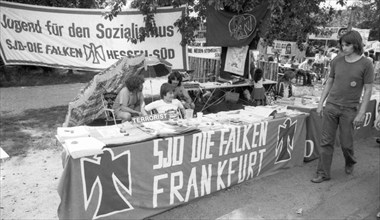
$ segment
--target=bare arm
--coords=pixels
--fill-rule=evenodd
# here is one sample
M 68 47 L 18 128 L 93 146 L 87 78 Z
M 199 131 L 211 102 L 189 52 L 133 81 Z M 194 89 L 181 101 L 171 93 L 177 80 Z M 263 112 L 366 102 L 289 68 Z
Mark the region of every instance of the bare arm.
M 146 111 L 145 110 L 145 103 L 143 94 L 141 92 L 140 101 L 140 107 L 142 115 L 144 116 L 148 115 Z
M 125 94 L 122 95 L 121 100 L 120 110 L 126 112 L 138 114 L 139 114 L 141 113 L 133 109 L 128 107 L 127 105 L 129 102 L 130 96 L 130 92 L 127 88 L 125 91 L 126 91 Z
M 192 100 L 192 99 L 189 94 L 187 90 L 182 86 L 181 87 L 182 93 L 184 96 L 186 101 L 185 108 L 190 108 L 194 109 L 195 106 Z
M 323 104 L 329 93 L 331 89 L 334 82 L 334 78 L 328 78 L 327 82 L 325 86 L 321 95 L 321 97 L 318 105 L 317 112 L 318 115 L 322 116 L 323 112 L 322 110 L 323 108 Z
M 358 126 L 362 125 L 365 119 L 365 113 L 369 102 L 371 97 L 372 91 L 372 84 L 364 84 L 364 91 L 363 98 L 361 103 L 360 108 L 353 122 L 353 123 L 355 127 Z
M 123 104 L 120 106 L 120 108 L 122 111 L 132 113 L 139 114 L 141 113 L 135 110 L 133 110 L 133 109 L 128 107 Z

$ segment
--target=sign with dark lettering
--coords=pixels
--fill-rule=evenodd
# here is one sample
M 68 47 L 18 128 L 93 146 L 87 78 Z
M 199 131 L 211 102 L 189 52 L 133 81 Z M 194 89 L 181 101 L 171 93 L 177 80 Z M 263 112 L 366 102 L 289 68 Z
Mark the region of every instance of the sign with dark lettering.
M 345 27 L 319 27 L 318 29 L 318 33 L 316 34 L 311 34 L 309 35 L 309 39 L 314 40 L 339 40 L 339 39 L 347 30 L 347 28 Z M 352 30 L 354 30 L 358 31 L 361 35 L 363 39 L 363 42 L 366 43 L 368 39 L 369 35 L 370 29 L 366 29 L 352 28 Z
M 220 59 L 221 49 L 221 47 L 211 47 L 193 46 L 188 46 L 188 56 L 190 57 L 194 57 L 210 59 Z
M 173 69 L 186 69 L 186 49 L 180 45 L 182 36 L 176 27 L 174 27 L 174 22 L 184 14 L 184 8 L 159 8 L 155 17 L 157 28 L 156 36 L 147 36 L 144 41 L 133 44 L 130 39 L 138 37 L 144 24 L 143 16 L 138 10 L 123 11 L 111 21 L 104 19 L 102 10 L 86 9 L 75 9 L 48 7 L 13 3 L 0 1 L 0 48 L 1 56 L 6 65 L 26 64 L 31 65 L 40 65 L 56 67 L 100 70 L 110 66 L 123 56 L 144 54 L 146 56 L 156 56 L 164 59 L 173 64 Z

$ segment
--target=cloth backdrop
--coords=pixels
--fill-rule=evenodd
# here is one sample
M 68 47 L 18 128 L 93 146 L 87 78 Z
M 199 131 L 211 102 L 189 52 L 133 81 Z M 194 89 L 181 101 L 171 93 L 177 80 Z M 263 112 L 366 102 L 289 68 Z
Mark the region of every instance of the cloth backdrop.
M 269 3 L 266 1 L 260 5 L 252 10 L 252 11 L 241 14 L 237 14 L 223 11 L 216 11 L 213 6 L 208 7 L 206 12 L 207 20 L 206 43 L 207 46 L 240 47 L 245 45 L 249 45 L 261 27 L 264 26 L 262 21 L 265 21 L 270 15 L 270 10 L 268 9 Z

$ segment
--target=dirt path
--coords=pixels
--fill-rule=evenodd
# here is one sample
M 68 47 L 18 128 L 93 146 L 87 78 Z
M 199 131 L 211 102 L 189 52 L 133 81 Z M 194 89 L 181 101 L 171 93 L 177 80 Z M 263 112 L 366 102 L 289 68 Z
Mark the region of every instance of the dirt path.
M 314 184 L 310 182 L 316 168 L 316 161 L 306 163 L 299 167 L 281 171 L 274 175 L 252 180 L 232 187 L 152 217 L 152 219 L 361 219 L 376 220 L 375 214 L 380 210 L 380 148 L 372 137 L 365 140 L 355 141 L 356 153 L 359 162 L 355 168 L 354 174 L 349 176 L 344 173 L 343 157 L 340 149 L 336 149 L 332 169 L 333 180 L 319 184 Z M 31 152 L 25 157 L 14 157 L 1 163 L 0 214 L 0 219 L 57 219 L 57 210 L 60 200 L 56 190 L 62 170 L 60 152 L 49 150 Z M 0 107 L 1 117 L 11 114 L 17 114 L 27 109 L 34 108 L 46 108 L 59 105 L 66 105 L 75 97 L 82 85 L 77 83 L 67 85 L 0 89 Z

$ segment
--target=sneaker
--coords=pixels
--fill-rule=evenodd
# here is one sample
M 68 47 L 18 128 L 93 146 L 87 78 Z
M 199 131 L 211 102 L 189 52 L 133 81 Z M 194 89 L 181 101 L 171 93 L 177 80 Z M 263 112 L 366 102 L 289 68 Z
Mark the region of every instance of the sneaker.
M 311 178 L 311 182 L 316 183 L 321 183 L 321 182 L 330 180 L 331 178 L 319 175 L 318 176 L 312 179 Z
M 345 169 L 346 174 L 352 174 L 352 173 L 354 169 L 354 165 L 347 165 L 346 164 Z

